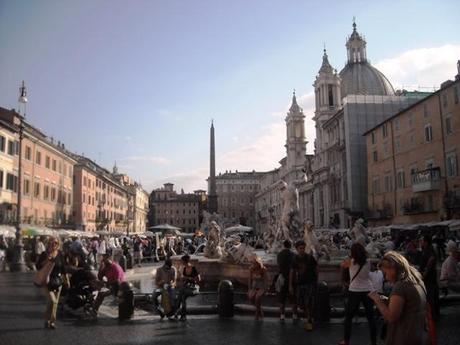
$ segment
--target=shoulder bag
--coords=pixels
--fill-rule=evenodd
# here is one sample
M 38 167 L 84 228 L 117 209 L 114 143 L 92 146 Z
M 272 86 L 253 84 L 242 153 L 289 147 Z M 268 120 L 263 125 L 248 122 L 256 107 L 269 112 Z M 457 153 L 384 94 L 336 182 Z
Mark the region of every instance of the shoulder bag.
M 56 262 L 47 260 L 41 269 L 34 274 L 33 280 L 33 284 L 37 287 L 41 287 L 46 286 L 49 282 L 50 274 L 53 269 L 55 265 L 55 263 Z

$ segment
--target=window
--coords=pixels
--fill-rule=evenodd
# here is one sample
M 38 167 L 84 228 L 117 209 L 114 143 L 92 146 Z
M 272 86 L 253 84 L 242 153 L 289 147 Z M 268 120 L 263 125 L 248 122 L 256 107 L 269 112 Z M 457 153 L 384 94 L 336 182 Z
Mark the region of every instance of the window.
M 72 177 L 72 168 L 73 167 L 69 166 L 69 177 Z
M 445 91 L 442 96 L 443 107 L 447 107 L 448 103 L 447 93 Z
M 383 136 L 385 139 L 388 135 L 387 126 L 386 122 L 384 125 L 383 123 L 382 130 Z
M 449 153 L 446 158 L 447 172 L 447 176 L 450 177 L 456 176 L 458 175 L 457 166 L 457 161 L 456 154 L 454 153 Z
M 18 177 L 12 174 L 8 173 L 7 174 L 7 182 L 6 189 L 10 190 L 11 191 L 17 192 Z
M 41 153 L 42 152 L 38 151 L 36 153 L 36 164 L 41 165 Z
M 5 152 L 5 144 L 6 140 L 5 137 L 4 137 L 0 135 L 0 148 L 1 152 Z
M 0 170 L 0 188 L 3 188 L 4 184 L 3 183 L 4 174 L 3 170 Z
M 40 184 L 39 182 L 35 182 L 34 189 L 34 197 L 39 198 L 40 196 Z
M 332 84 L 328 84 L 328 95 L 329 105 L 331 108 L 334 104 L 333 99 L 333 91 Z
M 25 195 L 29 195 L 30 193 L 30 181 L 26 179 L 24 179 L 24 185 L 23 194 Z
M 55 201 L 56 199 L 56 188 L 52 187 L 51 190 L 51 201 Z
M 63 175 L 66 176 L 67 176 L 67 166 L 64 162 L 63 167 Z
M 49 169 L 50 167 L 50 158 L 51 157 L 47 156 L 45 158 L 45 167 Z
M 373 132 L 371 132 L 371 143 L 374 144 L 375 144 L 375 133 Z
M 455 104 L 458 104 L 459 102 L 459 92 L 458 85 L 456 85 L 453 89 L 454 96 L 454 100 Z
M 396 152 L 400 152 L 401 148 L 401 144 L 400 139 L 399 137 L 395 139 L 395 150 Z
M 27 146 L 26 145 L 25 152 L 25 159 L 30 160 L 31 160 L 32 156 L 32 155 L 31 151 L 32 153 L 31 147 Z
M 433 139 L 432 128 L 431 124 L 427 124 L 426 126 L 425 124 L 425 141 L 427 142 L 431 142 Z
M 450 114 L 446 116 L 445 123 L 446 133 L 447 135 L 452 134 L 453 130 L 452 125 L 452 117 Z
M 44 200 L 48 200 L 49 198 L 49 189 L 50 189 L 48 185 L 45 185 L 44 188 Z
M 425 118 L 429 116 L 428 107 L 429 106 L 425 103 L 423 106 L 424 118 L 425 116 Z
M 8 154 L 10 155 L 14 155 L 15 153 L 15 142 L 14 142 L 10 140 L 8 140 Z
M 373 161 L 376 162 L 378 161 L 378 156 L 377 151 L 373 151 Z
M 373 179 L 372 188 L 373 186 L 373 193 L 375 194 L 379 194 L 380 192 L 380 182 L 379 177 L 377 177 Z
M 56 171 L 57 165 L 57 163 L 55 159 L 53 159 L 52 162 L 52 170 L 55 171 Z
M 392 180 L 391 176 L 387 175 L 386 175 L 384 179 L 385 185 L 385 192 L 389 192 L 392 191 L 393 187 L 392 189 Z
M 409 127 L 412 127 L 413 125 L 413 121 L 414 123 L 413 118 L 413 113 L 409 113 L 408 116 L 408 121 Z
M 397 174 L 397 187 L 398 189 L 402 189 L 405 188 L 405 172 L 403 170 L 399 170 Z
M 399 118 L 396 118 L 394 122 L 395 130 L 399 130 L 400 128 Z
M 60 160 L 58 163 L 58 171 L 61 175 L 62 171 L 62 163 Z

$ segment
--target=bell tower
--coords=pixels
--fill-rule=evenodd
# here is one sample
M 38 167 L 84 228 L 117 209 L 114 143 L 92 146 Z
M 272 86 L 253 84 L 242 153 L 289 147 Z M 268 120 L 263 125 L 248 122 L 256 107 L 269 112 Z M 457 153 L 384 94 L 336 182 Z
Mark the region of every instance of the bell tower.
M 307 142 L 305 136 L 305 125 L 304 121 L 305 117 L 302 109 L 297 103 L 295 92 L 295 89 L 293 93 L 292 103 L 285 119 L 286 123 L 287 131 L 286 149 L 287 153 L 287 165 L 288 171 L 293 171 L 303 167 L 305 160 Z
M 325 140 L 322 131 L 323 124 L 333 116 L 342 106 L 341 89 L 340 87 L 341 79 L 338 73 L 329 63 L 326 48 L 323 52 L 322 64 L 315 81 L 313 85 L 315 92 L 315 115 L 313 119 L 315 122 L 316 131 L 315 150 L 315 154 L 324 150 Z

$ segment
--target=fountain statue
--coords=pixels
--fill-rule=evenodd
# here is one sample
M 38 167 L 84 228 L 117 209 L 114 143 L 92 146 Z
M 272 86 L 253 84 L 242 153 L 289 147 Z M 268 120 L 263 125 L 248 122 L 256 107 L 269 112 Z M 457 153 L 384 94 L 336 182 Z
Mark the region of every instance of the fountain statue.
M 241 237 L 237 235 L 233 235 L 226 238 L 224 246 L 226 255 L 225 259 L 228 262 L 239 264 L 249 263 L 255 254 L 254 248 L 246 244 L 241 242 Z
M 366 229 L 363 224 L 364 220 L 360 217 L 355 223 L 353 227 L 350 231 L 350 236 L 353 243 L 357 243 L 356 242 L 361 244 L 365 247 L 368 240 L 368 237 L 366 233 Z
M 221 231 L 220 227 L 215 220 L 210 222 L 210 226 L 208 230 L 208 236 L 206 245 L 204 249 L 204 256 L 208 258 L 216 259 L 220 259 L 222 257 L 223 253 L 221 245 Z
M 330 260 L 330 256 L 329 247 L 330 243 L 327 237 L 325 239 L 323 235 L 322 241 L 327 243 L 321 244 L 319 239 L 316 234 L 314 230 L 314 226 L 311 221 L 307 221 L 304 225 L 304 230 L 303 239 L 306 245 L 306 252 L 313 255 L 317 259 L 324 257 L 328 261 Z

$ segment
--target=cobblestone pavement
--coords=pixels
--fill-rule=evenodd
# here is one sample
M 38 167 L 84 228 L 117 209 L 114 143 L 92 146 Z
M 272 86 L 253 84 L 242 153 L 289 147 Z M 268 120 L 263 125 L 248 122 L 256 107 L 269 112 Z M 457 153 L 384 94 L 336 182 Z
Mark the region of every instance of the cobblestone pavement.
M 314 332 L 307 332 L 302 327 L 302 323 L 294 324 L 288 319 L 283 325 L 276 318 L 267 318 L 260 323 L 247 316 L 237 316 L 232 319 L 220 319 L 214 315 L 191 315 L 186 323 L 178 322 L 162 321 L 151 313 L 138 310 L 132 320 L 120 323 L 116 318 L 116 306 L 109 301 L 102 307 L 100 316 L 97 321 L 84 320 L 73 314 L 59 315 L 56 330 L 44 329 L 42 318 L 44 307 L 44 300 L 39 289 L 32 286 L 30 273 L 0 273 L 0 345 L 81 344 L 89 345 L 120 344 L 171 344 L 180 343 L 189 345 L 200 344 L 252 345 L 291 344 L 336 344 L 341 339 L 343 328 L 340 319 L 334 319 L 329 323 L 316 326 Z M 459 324 L 460 306 L 443 308 L 443 314 L 439 324 L 440 345 L 458 345 L 460 341 L 460 329 Z M 369 344 L 367 323 L 363 322 L 353 326 L 352 344 L 360 345 Z

